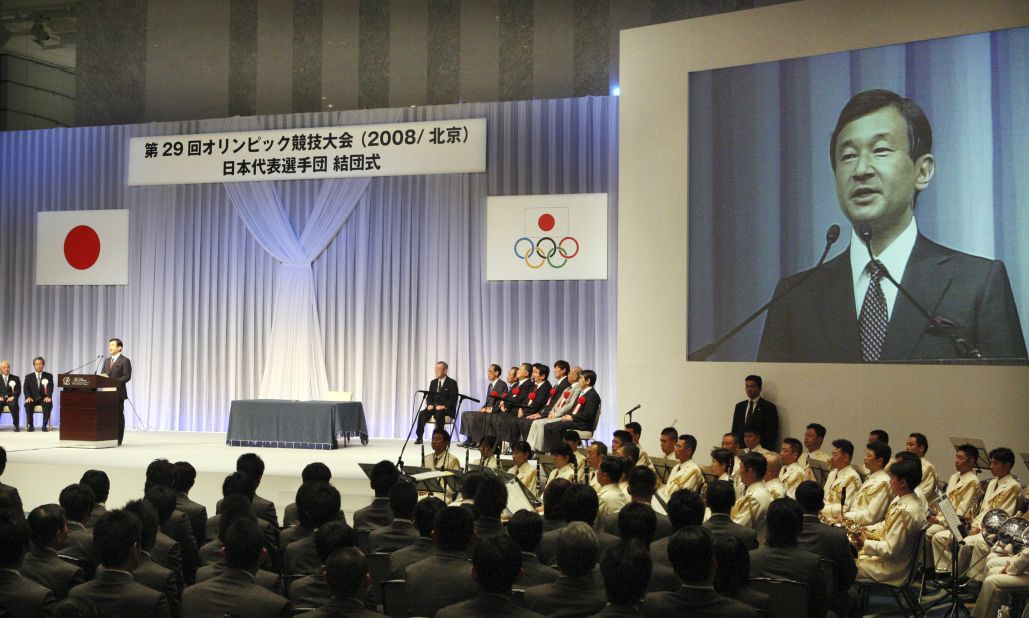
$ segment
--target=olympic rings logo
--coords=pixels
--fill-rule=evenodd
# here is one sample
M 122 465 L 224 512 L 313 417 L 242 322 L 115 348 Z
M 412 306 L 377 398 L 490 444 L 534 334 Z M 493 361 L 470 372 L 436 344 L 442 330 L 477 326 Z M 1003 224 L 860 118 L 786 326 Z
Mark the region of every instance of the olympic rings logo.
M 538 269 L 547 264 L 556 269 L 563 268 L 571 258 L 576 257 L 580 249 L 578 240 L 573 237 L 566 236 L 557 241 L 550 237 L 545 236 L 535 241 L 528 237 L 523 237 L 517 239 L 514 244 L 514 253 L 519 260 L 523 260 L 529 268 Z

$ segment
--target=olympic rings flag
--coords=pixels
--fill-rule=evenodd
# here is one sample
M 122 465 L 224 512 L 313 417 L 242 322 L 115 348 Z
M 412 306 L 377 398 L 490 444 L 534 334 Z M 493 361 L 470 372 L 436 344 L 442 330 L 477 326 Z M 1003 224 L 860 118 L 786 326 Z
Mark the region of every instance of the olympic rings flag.
M 608 194 L 591 194 L 547 195 L 488 197 L 486 206 L 487 280 L 586 280 L 607 279 L 608 255 Z

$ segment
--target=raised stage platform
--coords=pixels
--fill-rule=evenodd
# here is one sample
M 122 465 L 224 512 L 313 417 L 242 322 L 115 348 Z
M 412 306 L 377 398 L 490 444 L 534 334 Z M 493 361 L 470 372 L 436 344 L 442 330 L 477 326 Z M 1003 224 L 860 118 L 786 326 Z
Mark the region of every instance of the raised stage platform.
M 332 483 L 341 493 L 344 511 L 351 522 L 353 511 L 366 505 L 373 496 L 367 478 L 359 468 L 358 463 L 373 463 L 385 459 L 396 462 L 403 440 L 373 439 L 365 447 L 357 440 L 351 440 L 349 446 L 331 450 L 233 447 L 225 445 L 226 433 L 159 432 L 127 431 L 121 447 L 106 449 L 59 448 L 58 432 L 14 432 L 10 426 L 0 428 L 0 443 L 8 452 L 7 468 L 0 480 L 17 488 L 27 510 L 44 503 L 56 503 L 61 489 L 69 484 L 78 482 L 83 472 L 91 468 L 104 470 L 110 477 L 112 486 L 108 507 L 121 507 L 126 501 L 142 497 L 146 467 L 153 459 L 165 458 L 173 462 L 181 460 L 189 461 L 198 471 L 196 484 L 190 494 L 191 498 L 207 506 L 211 514 L 217 500 L 221 498 L 221 485 L 225 476 L 234 471 L 236 457 L 245 452 L 257 452 L 265 462 L 266 471 L 258 493 L 276 504 L 280 519 L 285 506 L 294 501 L 303 467 L 316 460 L 325 463 L 333 473 Z M 406 465 L 419 465 L 422 448 L 411 443 L 404 457 Z M 466 450 L 455 447 L 451 450 L 463 463 Z

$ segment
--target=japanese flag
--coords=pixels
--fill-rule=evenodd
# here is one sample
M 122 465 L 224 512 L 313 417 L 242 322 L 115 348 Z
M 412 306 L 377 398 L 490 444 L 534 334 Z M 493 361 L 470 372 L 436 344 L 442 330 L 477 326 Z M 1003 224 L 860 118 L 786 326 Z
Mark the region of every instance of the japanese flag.
M 125 285 L 128 281 L 128 254 L 129 210 L 61 211 L 37 213 L 36 256 L 36 285 Z

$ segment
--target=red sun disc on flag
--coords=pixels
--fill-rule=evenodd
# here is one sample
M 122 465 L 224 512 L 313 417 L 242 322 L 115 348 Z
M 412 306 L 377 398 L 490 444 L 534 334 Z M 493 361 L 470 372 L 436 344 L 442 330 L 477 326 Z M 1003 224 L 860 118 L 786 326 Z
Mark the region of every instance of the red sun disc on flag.
M 538 225 L 541 230 L 545 232 L 550 232 L 554 228 L 555 224 L 555 220 L 554 216 L 548 213 L 545 213 L 538 218 Z
M 93 228 L 85 225 L 80 225 L 71 229 L 66 236 L 64 242 L 64 254 L 68 264 L 79 270 L 86 270 L 93 266 L 98 260 L 101 248 L 99 235 Z

